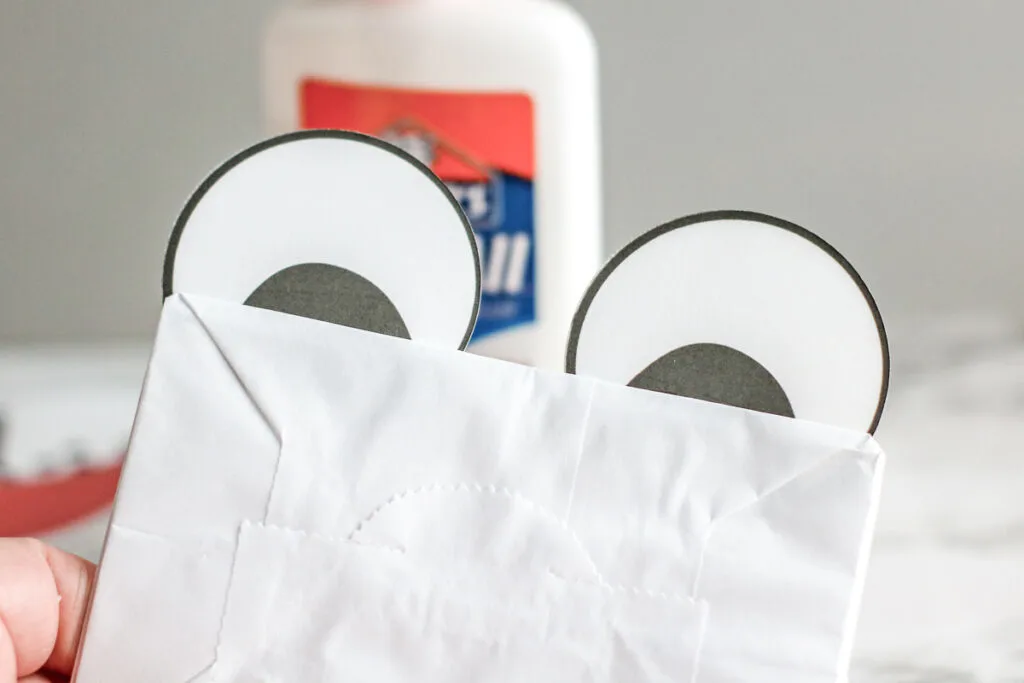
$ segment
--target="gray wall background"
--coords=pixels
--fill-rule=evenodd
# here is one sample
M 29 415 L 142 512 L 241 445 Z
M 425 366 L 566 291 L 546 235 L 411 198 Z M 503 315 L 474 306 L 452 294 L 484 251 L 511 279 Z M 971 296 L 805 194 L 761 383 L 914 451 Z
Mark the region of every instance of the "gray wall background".
M 653 225 L 693 211 L 742 207 L 780 215 L 817 231 L 848 255 L 868 281 L 886 313 L 995 308 L 1024 316 L 1024 232 L 1019 225 L 1024 205 L 1024 2 L 862 0 L 857 3 L 781 0 L 772 3 L 680 0 L 574 0 L 600 43 L 603 75 L 607 250 L 612 250 Z M 170 225 L 195 185 L 224 157 L 261 137 L 259 61 L 260 30 L 271 0 L 182 0 L 178 2 L 5 0 L 0 5 L 0 344 L 149 336 L 158 314 L 160 265 Z

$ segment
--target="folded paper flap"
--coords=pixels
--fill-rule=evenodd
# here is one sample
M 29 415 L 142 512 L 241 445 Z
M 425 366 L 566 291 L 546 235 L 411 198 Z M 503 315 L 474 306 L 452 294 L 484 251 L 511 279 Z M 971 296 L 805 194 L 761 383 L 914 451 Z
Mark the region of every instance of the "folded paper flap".
M 237 533 L 227 540 L 214 535 L 203 538 L 171 538 L 133 531 L 112 524 L 108 532 L 102 564 L 93 593 L 93 600 L 74 679 L 81 682 L 126 683 L 145 681 L 152 683 L 181 683 L 209 666 L 215 657 L 216 639 L 227 597 L 227 592 L 237 541 Z
M 869 434 L 828 426 L 552 373 L 291 316 L 284 325 L 279 314 L 191 295 L 186 298 L 257 405 L 280 432 L 302 429 L 325 411 L 337 430 L 351 427 L 358 420 L 347 415 L 339 415 L 330 400 L 375 397 L 374 384 L 390 390 L 382 393 L 401 401 L 401 392 L 410 389 L 405 378 L 413 368 L 429 375 L 435 400 L 432 409 L 449 407 L 441 401 L 489 399 L 502 407 L 502 422 L 490 442 L 499 441 L 521 429 L 520 421 L 536 411 L 531 404 L 574 386 L 583 388 L 570 400 L 589 399 L 595 386 L 608 403 L 631 408 L 615 415 L 628 428 L 658 429 L 649 439 L 676 438 L 680 431 L 672 423 L 684 424 L 691 436 L 683 441 L 689 450 L 714 451 L 714 459 L 727 462 L 715 469 L 720 476 L 714 488 L 721 507 L 754 502 L 764 491 L 780 486 L 814 463 L 840 449 L 869 454 L 881 452 Z M 763 441 L 794 441 L 798 447 L 793 453 L 764 458 L 758 451 Z M 560 427 L 579 436 L 585 432 L 586 415 L 581 414 L 571 423 Z M 631 450 L 641 458 L 650 443 L 635 443 Z M 747 477 L 736 477 L 734 465 L 740 465 Z M 493 390 L 494 394 L 484 397 L 482 389 Z M 348 354 L 337 354 L 339 348 L 349 348 Z
M 280 452 L 280 441 L 247 387 L 240 381 L 236 369 L 211 336 L 205 319 L 182 298 L 176 297 L 165 304 L 144 385 L 112 517 L 114 525 L 167 538 L 216 536 L 232 540 L 242 519 L 264 518 Z
M 728 680 L 757 674 L 761 679 L 784 675 L 789 681 L 833 680 L 848 664 L 877 507 L 884 455 L 873 440 L 867 439 L 860 450 L 837 449 L 777 485 L 764 491 L 752 502 L 716 520 L 710 528 L 695 596 L 713 605 L 706 641 L 707 663 L 704 673 L 712 679 Z
M 793 680 L 812 680 L 839 659 L 858 598 L 883 455 L 871 438 L 851 431 L 523 367 L 252 307 L 178 294 L 166 303 L 101 570 L 101 583 L 137 562 L 138 547 L 125 541 L 125 528 L 166 538 L 181 554 L 176 566 L 225 596 L 230 559 L 213 569 L 202 548 L 204 538 L 232 539 L 245 521 L 324 536 L 402 546 L 436 575 L 442 575 L 469 552 L 488 552 L 492 564 L 529 568 L 538 581 L 576 582 L 639 595 L 684 598 L 709 603 L 703 659 L 711 680 L 732 680 L 753 669 L 793 671 Z M 207 610 L 185 598 L 175 605 L 112 589 L 91 629 L 93 647 L 111 654 L 128 639 L 138 652 L 157 651 L 166 634 L 133 630 L 130 604 L 146 605 L 177 630 L 201 629 Z M 158 673 L 155 661 L 146 676 L 110 673 L 79 681 L 182 683 Z M 807 656 L 777 643 L 807 639 Z
M 565 376 L 365 332 L 189 295 L 188 299 L 250 393 L 280 428 L 282 454 L 266 521 L 283 526 L 309 529 L 331 534 L 354 525 L 380 503 L 401 491 L 446 482 L 475 481 L 513 489 L 560 516 L 568 509 L 592 384 L 587 380 L 567 381 Z M 462 416 L 457 420 L 437 419 L 438 410 Z
M 687 399 L 598 384 L 593 403 L 569 520 L 609 581 L 638 584 L 656 592 L 682 583 L 695 586 L 703 569 L 703 553 L 722 522 L 735 517 L 737 533 L 754 533 L 766 519 L 763 507 L 769 501 L 782 510 L 827 510 L 829 522 L 844 520 L 843 527 L 863 524 L 864 505 L 850 507 L 837 503 L 833 487 L 803 486 L 802 481 L 841 471 L 838 487 L 848 486 L 869 497 L 881 452 L 868 435 Z M 799 531 L 797 518 L 769 525 L 778 542 Z M 860 533 L 851 538 L 838 534 L 835 542 L 856 553 L 860 547 Z M 736 541 L 737 554 L 746 552 L 743 541 Z M 787 503 L 788 496 L 801 492 Z
M 239 374 L 239 370 L 232 361 L 204 318 L 199 315 L 191 301 L 186 297 L 180 297 L 180 302 L 188 309 L 222 358 L 227 368 L 237 381 L 239 387 L 250 401 L 254 409 L 267 428 L 274 436 L 280 447 L 281 441 L 281 428 L 262 405 L 241 375 Z
M 719 535 L 730 533 L 741 534 L 747 539 L 747 549 L 759 535 L 770 537 L 775 548 L 798 563 L 812 564 L 823 573 L 833 572 L 847 578 L 856 568 L 861 549 L 860 539 L 868 532 L 873 499 L 871 482 L 876 476 L 875 466 L 880 462 L 874 458 L 863 458 L 859 452 L 838 451 L 761 495 L 750 503 L 713 521 L 707 539 L 708 546 L 712 545 Z M 808 507 L 821 499 L 826 492 L 831 494 L 832 506 Z M 850 486 L 850 480 L 861 480 L 864 485 Z M 832 537 L 843 537 L 843 541 L 835 542 Z M 808 509 L 814 509 L 817 514 L 808 514 Z
M 561 518 L 519 494 L 506 488 L 476 484 L 434 485 L 400 493 L 376 509 L 349 534 L 348 539 L 363 544 L 394 547 L 425 564 L 442 565 L 438 568 L 450 574 L 460 570 L 479 571 L 479 565 L 497 571 L 513 571 L 524 575 L 549 573 L 562 578 L 606 585 L 600 573 L 575 533 Z
M 204 329 L 259 412 L 281 431 L 282 453 L 274 470 L 265 512 L 244 517 L 333 536 L 356 525 L 383 502 L 405 491 L 463 481 L 509 489 L 576 526 L 588 552 L 611 583 L 640 586 L 656 592 L 677 592 L 681 581 L 689 587 L 697 581 L 703 550 L 718 520 L 744 514 L 760 515 L 760 500 L 784 496 L 796 481 L 819 468 L 844 467 L 847 460 L 864 461 L 866 478 L 881 450 L 867 434 L 506 364 L 315 321 L 189 295 L 183 303 L 202 320 Z M 668 546 L 675 547 L 680 564 L 657 575 Z M 437 409 L 461 413 L 460 421 L 435 419 Z M 848 510 L 849 519 L 860 519 L 860 510 Z
M 584 677 L 590 680 L 686 681 L 693 680 L 707 607 L 696 602 L 614 592 L 591 582 L 566 581 L 549 574 L 525 576 L 513 571 L 479 571 L 474 582 L 436 572 L 405 553 L 278 528 L 246 524 L 241 531 L 215 662 L 196 683 L 231 683 L 254 680 L 335 680 L 355 671 L 381 681 L 502 680 L 552 681 Z M 458 649 L 442 646 L 452 642 L 460 643 Z

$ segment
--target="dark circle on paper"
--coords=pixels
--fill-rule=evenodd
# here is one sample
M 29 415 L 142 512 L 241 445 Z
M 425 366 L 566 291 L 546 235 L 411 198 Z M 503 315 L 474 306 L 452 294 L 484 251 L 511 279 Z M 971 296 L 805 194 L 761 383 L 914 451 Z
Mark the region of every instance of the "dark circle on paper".
M 767 369 L 751 357 L 728 346 L 709 343 L 701 343 L 684 346 L 664 355 L 642 371 L 630 382 L 628 386 L 794 418 L 791 404 L 783 388 Z
M 386 294 L 369 280 L 347 269 L 329 264 L 307 263 L 288 267 L 274 274 L 257 287 L 244 303 L 254 307 L 290 314 L 405 339 L 411 339 L 408 329 L 396 307 Z
M 845 257 L 830 244 L 818 235 L 794 223 L 766 214 L 743 210 L 718 210 L 694 214 L 668 222 L 640 235 L 615 254 L 603 267 L 589 286 L 572 320 L 566 352 L 565 371 L 570 374 L 577 374 L 577 354 L 584 325 L 591 306 L 605 282 L 620 265 L 643 246 L 672 231 L 715 221 L 736 220 L 755 222 L 785 230 L 812 243 L 841 266 L 859 289 L 874 319 L 882 362 L 882 373 L 879 392 L 870 424 L 865 431 L 874 435 L 880 422 L 888 394 L 890 379 L 890 354 L 887 333 L 875 299 L 859 274 Z M 813 321 L 808 321 L 808 325 L 813 325 Z M 639 381 L 641 374 L 634 381 Z

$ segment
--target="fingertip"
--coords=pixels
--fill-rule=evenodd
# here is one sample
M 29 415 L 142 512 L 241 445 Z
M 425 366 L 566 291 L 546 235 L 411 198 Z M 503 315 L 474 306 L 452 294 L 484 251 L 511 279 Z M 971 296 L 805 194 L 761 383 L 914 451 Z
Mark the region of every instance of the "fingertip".
M 61 551 L 46 545 L 44 551 L 53 575 L 59 601 L 58 628 L 52 651 L 44 666 L 49 671 L 70 675 L 75 663 L 83 635 L 86 616 L 95 579 L 96 567 L 91 563 L 77 556 Z
M 46 559 L 43 544 L 35 539 L 0 539 L 0 624 L 7 637 L 0 639 L 9 641 L 17 676 L 23 677 L 39 669 L 49 657 L 56 637 L 59 618 L 58 593 Z
M 63 674 L 71 674 L 81 636 L 95 568 L 85 560 L 50 547 L 34 539 L 0 539 L 0 683 L 9 683 L 5 678 L 12 667 L 17 677 L 26 677 L 44 668 Z

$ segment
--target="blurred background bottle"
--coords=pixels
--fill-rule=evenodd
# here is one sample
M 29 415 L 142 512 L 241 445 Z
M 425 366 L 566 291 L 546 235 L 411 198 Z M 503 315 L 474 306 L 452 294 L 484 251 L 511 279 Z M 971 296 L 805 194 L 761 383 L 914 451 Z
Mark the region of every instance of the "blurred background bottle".
M 481 259 L 481 309 L 470 350 L 479 354 L 561 370 L 570 319 L 585 288 L 602 262 L 597 54 L 592 35 L 583 20 L 567 6 L 553 0 L 306 0 L 290 3 L 271 18 L 265 40 L 264 87 L 268 132 L 275 134 L 308 128 L 336 128 L 366 133 L 397 144 L 431 168 L 448 185 L 473 224 Z

